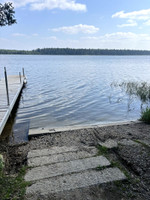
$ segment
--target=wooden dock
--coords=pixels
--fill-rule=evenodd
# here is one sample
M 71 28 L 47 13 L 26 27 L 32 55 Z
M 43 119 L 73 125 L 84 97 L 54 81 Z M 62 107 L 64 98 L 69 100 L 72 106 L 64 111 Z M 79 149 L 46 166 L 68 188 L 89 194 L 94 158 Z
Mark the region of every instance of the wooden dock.
M 1 79 L 0 82 L 0 136 L 2 132 L 11 113 L 22 89 L 24 85 L 24 81 L 25 77 L 23 76 L 8 76 L 7 78 L 8 82 L 8 86 L 9 100 L 9 104 L 8 102 L 6 86 L 5 79 Z

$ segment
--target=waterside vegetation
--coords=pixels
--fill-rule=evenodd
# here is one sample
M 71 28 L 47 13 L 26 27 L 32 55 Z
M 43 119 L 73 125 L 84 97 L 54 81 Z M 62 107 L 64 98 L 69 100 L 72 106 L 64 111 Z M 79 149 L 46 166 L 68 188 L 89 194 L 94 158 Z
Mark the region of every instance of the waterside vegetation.
M 142 110 L 141 119 L 140 120 L 145 122 L 146 123 L 150 124 L 150 108 L 147 107 L 143 112 Z
M 112 82 L 111 87 L 120 87 L 122 90 L 123 91 L 131 98 L 138 98 L 141 102 L 141 107 L 144 104 L 148 104 L 150 101 L 150 85 L 146 82 L 124 82 L 120 83 L 113 83 Z
M 113 83 L 112 82 L 111 87 L 120 87 L 129 97 L 128 107 L 129 109 L 131 102 L 132 104 L 132 99 L 135 98 L 139 99 L 141 103 L 141 116 L 140 120 L 146 123 L 150 124 L 150 92 L 150 85 L 148 83 L 144 82 L 124 82 L 120 83 Z M 145 110 L 143 107 L 144 103 L 147 106 Z
M 2 165 L 2 159 L 0 159 L 0 199 L 3 200 L 20 200 L 24 199 L 25 191 L 26 191 L 26 187 L 30 185 L 32 183 L 26 182 L 25 183 L 24 176 L 26 172 L 26 167 L 22 167 L 17 175 L 5 175 L 3 163 Z

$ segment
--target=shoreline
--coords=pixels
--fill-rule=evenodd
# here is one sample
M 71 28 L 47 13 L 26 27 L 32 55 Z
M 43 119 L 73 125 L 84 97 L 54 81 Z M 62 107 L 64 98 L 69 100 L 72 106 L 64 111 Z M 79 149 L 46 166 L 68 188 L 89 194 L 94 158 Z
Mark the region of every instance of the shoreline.
M 126 121 L 119 121 L 113 122 L 99 123 L 87 125 L 80 125 L 64 126 L 60 127 L 48 128 L 49 127 L 43 128 L 44 127 L 40 128 L 33 128 L 29 129 L 29 131 L 28 135 L 29 139 L 32 137 L 45 135 L 50 134 L 55 134 L 60 132 L 71 131 L 83 129 L 97 128 L 113 126 L 127 125 L 135 123 L 135 124 L 139 123 L 143 123 L 139 120 L 128 120 Z

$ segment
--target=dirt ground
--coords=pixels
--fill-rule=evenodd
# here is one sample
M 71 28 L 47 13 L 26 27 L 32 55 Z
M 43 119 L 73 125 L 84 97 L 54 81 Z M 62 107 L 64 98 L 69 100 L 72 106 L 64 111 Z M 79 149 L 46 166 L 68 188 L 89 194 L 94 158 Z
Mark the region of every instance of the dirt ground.
M 108 150 L 104 155 L 110 160 L 112 164 L 120 168 L 124 172 L 128 179 L 120 183 L 120 182 L 111 183 L 100 186 L 91 187 L 90 190 L 84 189 L 78 191 L 78 197 L 73 193 L 74 199 L 113 200 L 111 199 L 120 200 L 128 200 L 132 199 L 139 200 L 150 200 L 150 125 L 143 123 L 131 123 L 133 124 L 119 125 L 109 126 L 84 129 L 68 131 L 45 135 L 37 137 L 33 137 L 27 142 L 19 144 L 9 144 L 4 141 L 0 141 L 0 153 L 3 154 L 5 160 L 6 172 L 8 174 L 16 174 L 21 167 L 27 164 L 27 155 L 30 149 L 41 149 L 54 146 L 98 146 L 99 142 L 104 142 L 111 139 L 117 142 L 119 147 Z M 67 199 L 66 196 L 68 194 L 61 194 L 61 199 Z M 54 199 L 60 199 L 59 197 L 55 196 Z M 86 197 L 82 194 L 87 194 Z

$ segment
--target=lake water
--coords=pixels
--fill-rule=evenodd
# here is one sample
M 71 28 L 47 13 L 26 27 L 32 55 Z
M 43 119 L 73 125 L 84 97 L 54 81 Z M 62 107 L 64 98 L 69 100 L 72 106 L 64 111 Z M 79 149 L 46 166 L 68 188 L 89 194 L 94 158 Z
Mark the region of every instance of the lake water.
M 145 81 L 150 83 L 150 56 L 67 56 L 19 55 L 0 55 L 0 77 L 3 77 L 3 66 L 7 68 L 8 75 L 16 74 L 24 68 L 28 83 L 23 91 L 18 110 L 17 111 L 13 128 L 13 137 L 24 138 L 19 133 L 25 126 L 25 129 L 32 128 L 45 127 L 52 128 L 65 126 L 97 124 L 118 121 L 134 120 L 140 118 L 141 108 L 141 102 L 136 98 L 133 99 L 129 109 L 129 97 L 121 88 L 115 87 L 111 87 L 112 83 L 120 83 L 124 81 L 136 81 L 141 82 Z

